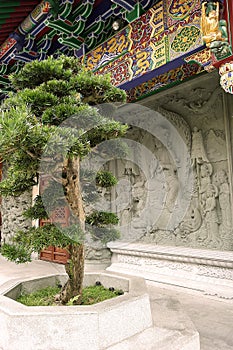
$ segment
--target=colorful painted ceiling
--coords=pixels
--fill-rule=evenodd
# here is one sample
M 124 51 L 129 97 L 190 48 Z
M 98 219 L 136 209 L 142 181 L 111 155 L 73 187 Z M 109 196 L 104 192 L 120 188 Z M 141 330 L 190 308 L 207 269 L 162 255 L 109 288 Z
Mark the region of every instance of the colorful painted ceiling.
M 0 0 L 0 97 L 4 97 L 11 89 L 8 78 L 9 74 L 16 72 L 27 62 L 37 59 L 42 60 L 51 54 L 55 57 L 64 54 L 83 58 L 88 68 L 93 70 L 98 74 L 110 73 L 114 84 L 128 91 L 129 101 L 134 101 L 144 96 L 182 81 L 213 68 L 213 55 L 210 50 L 203 45 L 201 30 L 201 6 L 202 0 L 42 0 Z M 119 27 L 116 31 L 113 24 L 117 19 Z M 225 6 L 225 13 L 229 12 Z M 224 1 L 228 4 L 228 0 Z
M 64 53 L 68 55 L 80 56 L 89 51 L 116 33 L 112 27 L 114 20 L 119 20 L 119 29 L 138 18 L 157 2 L 157 0 L 76 0 L 31 0 L 1 0 L 0 5 L 0 89 L 5 94 L 9 89 L 8 80 L 7 78 L 9 74 L 18 70 L 26 62 L 36 59 L 41 60 L 52 54 L 55 56 Z
M 103 43 L 91 51 L 86 56 L 86 63 L 88 68 L 96 71 L 96 74 L 101 74 L 110 73 L 114 84 L 123 88 L 128 91 L 129 100 L 132 101 L 144 96 L 152 91 L 158 90 L 171 84 L 177 83 L 196 74 L 203 72 L 205 67 L 211 63 L 211 56 L 210 51 L 204 48 L 201 36 L 200 24 L 201 12 L 201 7 L 200 0 L 191 0 L 187 1 L 177 0 L 160 0 L 144 14 L 128 25 L 113 37 Z M 204 51 L 203 55 L 205 60 L 200 62 L 192 58 L 192 63 L 190 57 L 201 50 Z

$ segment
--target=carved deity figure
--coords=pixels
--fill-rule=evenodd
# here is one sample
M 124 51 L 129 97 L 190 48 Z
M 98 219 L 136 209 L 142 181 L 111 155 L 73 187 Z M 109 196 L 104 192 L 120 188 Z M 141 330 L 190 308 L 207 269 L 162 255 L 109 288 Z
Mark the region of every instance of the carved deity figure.
M 165 178 L 166 184 L 165 189 L 167 193 L 166 194 L 166 200 L 165 205 L 169 212 L 172 212 L 174 208 L 177 198 L 179 190 L 179 183 L 177 175 L 175 170 L 171 168 L 167 171 L 168 170 L 164 170 L 165 174 Z
M 209 163 L 204 162 L 200 167 L 199 184 L 199 188 L 200 204 L 202 208 L 203 208 L 205 200 L 205 196 L 208 186 L 212 185 L 211 184 L 212 167 L 213 166 Z
M 219 170 L 217 174 L 217 181 L 219 188 L 219 202 L 221 211 L 222 219 L 222 225 L 227 229 L 231 229 L 232 222 L 231 215 L 230 193 L 230 190 L 228 182 L 228 178 L 226 173 L 225 170 Z
M 219 237 L 218 239 L 219 231 L 219 224 L 217 212 L 217 205 L 216 198 L 218 194 L 218 192 L 217 187 L 212 184 L 210 184 L 207 188 L 205 196 L 204 217 L 205 222 L 208 236 L 207 240 L 210 242 L 214 243 L 219 242 Z
M 219 3 L 218 1 L 214 1 L 212 2 L 203 2 L 202 7 L 202 13 L 201 24 L 202 34 L 203 39 L 206 44 L 207 47 L 210 47 L 210 44 L 215 41 L 225 41 L 226 39 L 225 33 L 221 30 L 219 20 Z
M 193 128 L 192 139 L 191 156 L 191 160 L 192 166 L 194 166 L 198 164 L 202 164 L 204 162 L 209 162 L 205 149 L 203 139 L 201 130 L 197 130 L 199 129 L 196 127 Z

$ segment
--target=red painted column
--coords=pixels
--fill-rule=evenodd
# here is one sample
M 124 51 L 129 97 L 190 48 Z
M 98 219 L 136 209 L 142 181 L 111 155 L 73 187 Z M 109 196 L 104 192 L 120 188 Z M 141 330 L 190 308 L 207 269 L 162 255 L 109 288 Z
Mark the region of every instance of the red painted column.
M 232 46 L 233 42 L 233 1 L 231 0 L 225 0 L 225 17 L 224 15 L 226 22 L 227 20 L 228 26 L 229 41 Z

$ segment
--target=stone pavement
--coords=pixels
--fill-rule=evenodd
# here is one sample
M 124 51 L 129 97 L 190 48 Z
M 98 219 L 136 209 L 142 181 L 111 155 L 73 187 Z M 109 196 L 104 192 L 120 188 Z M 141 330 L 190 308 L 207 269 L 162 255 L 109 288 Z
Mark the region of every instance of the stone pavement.
M 200 335 L 201 343 L 201 350 L 233 350 L 233 300 L 221 300 L 217 298 L 202 295 L 195 291 L 188 290 L 148 281 L 147 285 L 151 300 L 151 305 L 154 321 L 162 325 L 163 319 L 157 320 L 157 313 L 159 305 L 165 305 L 172 316 L 172 311 L 176 310 L 176 306 L 180 303 L 182 310 L 193 322 Z M 17 280 L 18 278 L 41 277 L 56 273 L 64 273 L 64 266 L 62 265 L 36 260 L 30 263 L 19 265 L 6 261 L 0 254 L 0 290 L 3 285 L 7 285 L 9 280 Z M 176 319 L 171 316 L 169 324 L 166 324 L 168 329 L 177 329 Z
M 41 277 L 46 276 L 49 274 L 60 273 L 64 273 L 64 265 L 56 264 L 39 260 L 34 260 L 30 263 L 20 264 L 16 264 L 13 262 L 8 261 L 0 255 L 0 286 L 6 283 L 10 280 L 16 280 L 19 278 Z
M 147 285 L 150 296 L 152 309 L 155 302 L 159 300 L 168 302 L 168 307 L 172 309 L 178 300 L 181 305 L 182 311 L 191 319 L 200 335 L 201 350 L 233 350 L 233 300 L 222 300 L 218 298 L 206 296 L 198 292 L 181 288 L 159 284 L 155 282 L 148 282 Z

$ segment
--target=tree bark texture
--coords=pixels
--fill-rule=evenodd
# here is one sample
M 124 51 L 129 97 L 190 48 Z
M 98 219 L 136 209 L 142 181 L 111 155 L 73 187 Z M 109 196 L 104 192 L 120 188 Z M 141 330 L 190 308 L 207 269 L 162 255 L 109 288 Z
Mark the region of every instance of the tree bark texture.
M 63 181 L 63 185 L 65 189 L 65 192 L 66 198 L 75 217 L 78 218 L 80 227 L 84 232 L 85 228 L 85 214 L 83 205 L 81 189 L 80 182 L 80 159 L 78 158 L 71 158 L 73 159 L 68 159 L 64 165 L 64 168 L 66 173 L 66 177 Z
M 77 299 L 72 303 L 77 305 L 80 304 L 81 300 L 83 282 L 84 272 L 84 244 L 74 244 L 69 247 L 70 257 L 65 266 L 66 273 L 67 273 L 69 278 L 62 290 L 61 295 L 61 303 L 65 304 L 72 298 L 77 296 Z
M 61 293 L 61 300 L 64 305 L 73 297 L 78 296 L 77 300 L 75 300 L 74 304 L 80 304 L 81 298 L 83 281 L 84 273 L 84 242 L 78 242 L 70 245 L 69 249 L 70 257 L 66 263 L 65 268 L 69 278 L 63 289 Z M 65 189 L 66 197 L 74 216 L 78 219 L 80 228 L 83 232 L 85 229 L 85 215 L 82 198 L 79 173 L 80 173 L 80 158 L 71 158 L 73 159 L 68 159 L 64 165 L 64 169 L 66 173 L 66 176 L 63 180 L 63 185 Z

